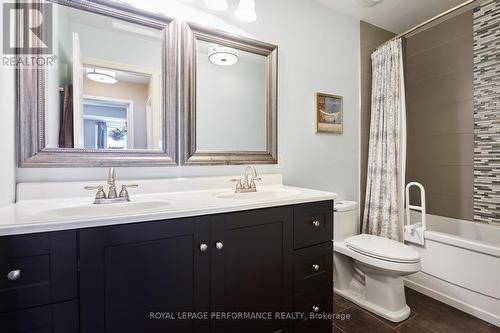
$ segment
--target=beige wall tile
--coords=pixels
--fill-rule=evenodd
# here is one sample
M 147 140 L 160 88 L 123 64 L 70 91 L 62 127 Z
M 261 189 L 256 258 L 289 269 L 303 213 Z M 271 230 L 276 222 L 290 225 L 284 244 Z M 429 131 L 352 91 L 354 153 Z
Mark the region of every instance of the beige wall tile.
M 371 64 L 371 55 L 376 49 L 378 45 L 365 41 L 361 41 L 360 55 L 361 57 L 361 72 L 367 72 L 371 74 L 372 67 Z
M 449 217 L 466 220 L 473 220 L 473 202 L 472 197 L 458 197 L 435 195 L 431 194 L 426 197 L 426 204 L 428 208 L 429 213 L 437 215 Z
M 421 138 L 413 138 L 408 140 L 408 164 L 412 164 L 415 163 L 419 165 L 423 164 L 428 165 L 432 165 L 437 164 L 441 165 L 445 164 L 458 165 L 473 165 L 473 151 L 474 143 L 473 134 L 468 133 L 463 134 L 439 135 Z
M 428 107 L 432 105 L 450 103 L 461 101 L 469 100 L 473 98 L 473 72 L 469 69 L 463 69 L 463 70 L 440 76 L 434 77 L 428 80 L 420 81 L 414 84 L 407 84 L 407 102 L 408 106 Z
M 371 73 L 361 73 L 361 104 L 367 105 L 371 105 L 371 98 L 372 78 Z
M 418 105 L 409 106 L 407 110 L 408 138 L 420 138 L 433 135 L 469 133 L 473 133 L 474 128 L 473 121 L 473 99 L 464 101 L 439 105 L 433 104 L 426 106 L 418 107 Z
M 435 26 L 431 28 L 418 33 L 408 38 L 407 52 L 407 56 L 411 56 L 424 50 L 432 48 L 458 37 L 466 35 L 472 35 L 472 31 L 473 27 L 472 22 L 472 10 L 457 16 Z
M 473 173 L 473 165 L 429 165 L 421 164 L 419 165 L 413 165 L 409 166 L 407 176 L 407 182 L 417 181 L 423 185 L 427 193 L 431 194 L 442 195 L 468 197 L 473 197 L 473 180 L 471 176 Z
M 381 28 L 364 21 L 360 21 L 360 33 L 362 41 L 367 41 L 375 45 L 379 45 L 390 39 L 396 35 L 394 33 Z
M 473 210 L 473 149 L 474 145 L 473 130 L 473 61 L 472 12 L 467 12 L 411 37 L 407 39 L 407 91 L 408 138 L 407 171 L 407 182 L 416 181 L 422 183 L 426 189 L 428 213 L 468 220 L 472 220 Z M 412 203 L 419 204 L 420 199 L 417 190 L 412 190 L 411 195 Z
M 473 70 L 473 42 L 472 35 L 467 35 L 444 43 L 434 48 L 426 50 L 413 56 L 407 58 L 407 83 L 410 84 L 438 76 L 462 70 L 468 70 L 471 74 Z M 408 44 L 411 44 L 411 39 L 409 39 Z

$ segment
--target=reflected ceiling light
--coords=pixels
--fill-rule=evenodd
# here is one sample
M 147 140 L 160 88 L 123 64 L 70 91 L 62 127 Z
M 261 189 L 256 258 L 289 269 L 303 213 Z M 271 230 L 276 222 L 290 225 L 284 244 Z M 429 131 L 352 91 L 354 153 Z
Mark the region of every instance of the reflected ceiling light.
M 211 10 L 220 11 L 226 10 L 228 7 L 228 5 L 227 0 L 204 0 L 205 5 Z
M 86 75 L 88 79 L 95 81 L 100 83 L 113 84 L 117 83 L 118 81 L 116 77 L 116 73 L 114 71 L 104 70 L 93 68 L 87 68 L 86 71 Z
M 256 21 L 257 17 L 255 9 L 255 0 L 240 0 L 237 10 L 235 12 L 235 16 L 240 20 L 244 22 L 252 22 Z
M 208 47 L 208 58 L 210 62 L 217 65 L 228 66 L 236 64 L 239 60 L 239 51 L 233 48 L 210 43 Z

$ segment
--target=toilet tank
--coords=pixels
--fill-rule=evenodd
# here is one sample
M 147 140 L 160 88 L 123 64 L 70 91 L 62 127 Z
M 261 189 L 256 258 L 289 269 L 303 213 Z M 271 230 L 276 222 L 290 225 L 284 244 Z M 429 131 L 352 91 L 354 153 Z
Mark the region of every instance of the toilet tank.
M 334 202 L 334 241 L 342 242 L 347 238 L 356 235 L 360 233 L 360 226 L 358 212 L 358 206 L 357 202 L 351 201 L 346 201 L 340 200 Z

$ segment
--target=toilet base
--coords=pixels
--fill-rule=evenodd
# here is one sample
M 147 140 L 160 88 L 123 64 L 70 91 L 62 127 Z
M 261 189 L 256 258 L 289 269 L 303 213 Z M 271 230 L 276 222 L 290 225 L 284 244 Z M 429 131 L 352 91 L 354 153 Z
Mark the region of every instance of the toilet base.
M 355 304 L 375 314 L 392 322 L 397 323 L 403 321 L 409 317 L 411 312 L 410 308 L 406 304 L 402 309 L 395 311 L 391 311 L 385 308 L 383 308 L 366 300 L 365 295 L 362 293 L 355 292 L 350 289 L 341 290 L 334 287 L 334 292 L 339 295 L 345 298 Z

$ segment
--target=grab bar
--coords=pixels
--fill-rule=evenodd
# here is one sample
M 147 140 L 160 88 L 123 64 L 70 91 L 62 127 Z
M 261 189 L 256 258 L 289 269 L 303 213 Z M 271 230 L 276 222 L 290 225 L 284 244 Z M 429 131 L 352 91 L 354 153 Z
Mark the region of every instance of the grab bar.
M 426 229 L 426 210 L 425 189 L 420 183 L 416 182 L 412 182 L 406 185 L 405 193 L 406 209 L 405 207 L 406 218 L 404 230 L 405 241 L 421 245 L 425 245 L 425 240 L 424 233 Z M 420 190 L 421 206 L 411 205 L 410 202 L 410 188 L 416 185 Z M 421 221 L 412 225 L 410 215 L 410 210 L 415 210 L 420 211 L 421 215 Z
M 426 212 L 425 191 L 424 186 L 417 182 L 412 182 L 406 185 L 406 223 L 404 224 L 411 224 L 410 215 L 410 209 L 420 211 L 422 216 L 422 220 L 421 221 L 423 229 L 426 230 Z M 410 204 L 410 194 L 409 196 L 410 188 L 414 186 L 420 188 L 421 206 L 417 206 L 413 205 Z

